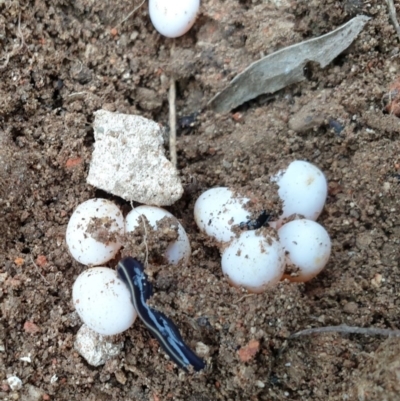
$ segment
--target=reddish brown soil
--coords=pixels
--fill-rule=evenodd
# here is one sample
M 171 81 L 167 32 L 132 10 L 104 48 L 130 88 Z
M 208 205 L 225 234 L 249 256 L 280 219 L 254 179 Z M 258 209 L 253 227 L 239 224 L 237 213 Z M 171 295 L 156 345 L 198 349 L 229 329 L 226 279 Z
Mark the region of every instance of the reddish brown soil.
M 308 1 L 278 2 L 255 0 L 204 0 L 197 23 L 187 36 L 174 40 L 164 39 L 152 28 L 145 4 L 125 22 L 118 25 L 137 4 L 126 0 L 95 2 L 87 0 L 18 2 L 0 1 L 0 340 L 0 400 L 138 400 L 148 401 L 180 400 L 191 401 L 238 400 L 399 400 L 399 340 L 359 335 L 321 334 L 289 340 L 289 335 L 304 328 L 343 324 L 363 327 L 398 328 L 400 312 L 400 204 L 400 167 L 399 118 L 385 112 L 382 99 L 398 76 L 400 55 L 399 41 L 387 13 L 386 2 L 377 0 Z M 175 76 L 178 87 L 177 111 L 181 118 L 198 110 L 248 64 L 280 48 L 329 32 L 360 12 L 372 18 L 353 45 L 324 70 L 311 65 L 307 81 L 253 101 L 226 115 L 202 112 L 193 128 L 182 130 L 178 140 L 178 162 L 185 188 L 184 198 L 168 209 L 181 220 L 189 235 L 194 253 L 187 269 L 169 267 L 155 273 L 155 303 L 173 318 L 190 344 L 206 344 L 208 370 L 189 376 L 174 368 L 139 321 L 123 336 L 125 348 L 119 357 L 98 368 L 90 367 L 73 348 L 74 337 L 81 324 L 71 302 L 72 282 L 84 268 L 69 256 L 64 237 L 69 216 L 79 203 L 94 196 L 114 198 L 85 184 L 94 140 L 92 128 L 93 112 L 100 108 L 150 117 L 166 127 L 168 120 L 167 94 L 170 76 Z M 308 284 L 283 283 L 262 295 L 250 295 L 229 286 L 221 273 L 219 253 L 198 230 L 193 219 L 193 204 L 202 191 L 213 186 L 229 186 L 244 191 L 263 208 L 275 200 L 265 199 L 271 174 L 295 159 L 306 159 L 320 167 L 329 179 L 329 198 L 319 221 L 326 227 L 334 243 L 328 268 Z M 14 374 L 23 380 L 22 390 L 12 393 L 4 380 Z M 128 211 L 128 205 L 122 199 L 114 199 Z M 30 355 L 31 363 L 19 360 Z

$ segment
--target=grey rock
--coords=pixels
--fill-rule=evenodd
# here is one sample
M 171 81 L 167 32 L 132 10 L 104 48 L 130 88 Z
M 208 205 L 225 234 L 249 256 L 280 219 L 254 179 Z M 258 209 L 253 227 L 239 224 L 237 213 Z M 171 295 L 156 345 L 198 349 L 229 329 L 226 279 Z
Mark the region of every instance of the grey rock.
M 100 109 L 95 114 L 94 128 L 95 144 L 87 180 L 89 184 L 118 196 L 128 201 L 134 201 L 149 205 L 161 206 L 170 205 L 177 201 L 183 195 L 183 188 L 177 171 L 171 162 L 166 158 L 164 153 L 162 132 L 158 124 L 151 120 L 139 116 L 114 113 Z

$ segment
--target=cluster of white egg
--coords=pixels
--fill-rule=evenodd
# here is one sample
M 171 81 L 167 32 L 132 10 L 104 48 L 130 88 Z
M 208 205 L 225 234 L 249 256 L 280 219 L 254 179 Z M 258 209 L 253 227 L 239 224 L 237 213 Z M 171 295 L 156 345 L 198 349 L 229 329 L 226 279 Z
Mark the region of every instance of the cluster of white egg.
M 228 188 L 213 188 L 202 194 L 196 202 L 194 210 L 197 226 L 208 235 L 214 238 L 220 247 L 222 258 L 222 269 L 228 280 L 232 285 L 245 288 L 252 292 L 263 292 L 266 287 L 276 284 L 284 277 L 292 281 L 308 281 L 317 275 L 325 266 L 330 256 L 331 246 L 330 237 L 324 228 L 315 221 L 323 209 L 327 195 L 327 182 L 325 176 L 316 166 L 304 161 L 294 161 L 284 170 L 273 176 L 270 180 L 277 183 L 279 196 L 283 204 L 283 212 L 277 221 L 270 222 L 268 228 L 238 232 L 238 225 L 249 220 L 250 214 L 246 207 L 249 199 L 234 193 Z M 290 272 L 285 275 L 285 270 Z
M 222 256 L 222 269 L 231 284 L 257 293 L 285 278 L 294 281 L 308 281 L 323 269 L 329 258 L 331 245 L 329 236 L 324 228 L 315 221 L 323 209 L 327 194 L 327 182 L 322 172 L 312 164 L 302 161 L 295 161 L 285 170 L 272 177 L 279 187 L 278 192 L 283 204 L 283 212 L 277 221 L 269 222 L 270 226 L 255 230 L 240 231 L 239 224 L 248 221 L 251 216 L 246 206 L 250 199 L 236 194 L 227 188 L 213 188 L 202 194 L 196 202 L 194 210 L 196 222 L 200 229 L 216 240 L 220 247 Z M 103 265 L 117 256 L 124 242 L 125 234 L 131 232 L 144 223 L 143 215 L 153 228 L 157 230 L 157 223 L 165 217 L 171 218 L 174 226 L 178 226 L 178 238 L 167 247 L 164 256 L 167 262 L 173 264 L 188 263 L 191 252 L 189 240 L 183 227 L 172 214 L 161 208 L 150 206 L 140 206 L 131 210 L 125 218 L 116 203 L 103 199 L 91 199 L 78 206 L 72 215 L 67 227 L 66 240 L 71 255 L 79 262 L 90 267 L 78 276 L 73 287 L 73 303 L 80 317 L 92 330 L 104 335 L 117 334 L 131 327 L 137 315 L 130 300 L 130 295 L 126 286 L 118 277 L 116 271 Z
M 140 206 L 131 210 L 124 220 L 121 210 L 115 203 L 105 199 L 90 199 L 77 207 L 71 217 L 67 227 L 66 240 L 68 248 L 74 259 L 83 264 L 92 267 L 80 274 L 73 285 L 73 302 L 76 309 L 83 322 L 94 331 L 103 335 L 113 335 L 123 332 L 132 325 L 137 315 L 130 300 L 130 295 L 126 286 L 118 277 L 116 271 L 102 265 L 116 257 L 124 242 L 125 233 L 133 232 L 136 228 L 144 223 L 143 216 L 145 216 L 152 227 L 157 229 L 157 222 L 166 217 L 171 218 L 172 223 L 178 227 L 178 238 L 170 243 L 165 252 L 164 256 L 168 263 L 175 264 L 182 263 L 187 265 L 191 252 L 190 244 L 186 233 L 182 226 L 172 214 L 162 208 L 150 206 Z
M 187 263 L 191 253 L 189 240 L 183 227 L 173 215 L 162 208 L 151 206 L 140 206 L 131 210 L 125 220 L 119 207 L 111 201 L 104 199 L 96 198 L 85 201 L 76 208 L 69 221 L 66 233 L 66 242 L 72 256 L 79 262 L 86 265 L 97 266 L 107 262 L 114 258 L 122 247 L 125 233 L 133 232 L 138 227 L 143 224 L 142 216 L 146 217 L 150 225 L 156 230 L 157 222 L 166 217 L 170 218 L 178 227 L 178 239 L 170 244 L 164 255 L 167 261 L 172 264 L 178 264 L 182 259 Z

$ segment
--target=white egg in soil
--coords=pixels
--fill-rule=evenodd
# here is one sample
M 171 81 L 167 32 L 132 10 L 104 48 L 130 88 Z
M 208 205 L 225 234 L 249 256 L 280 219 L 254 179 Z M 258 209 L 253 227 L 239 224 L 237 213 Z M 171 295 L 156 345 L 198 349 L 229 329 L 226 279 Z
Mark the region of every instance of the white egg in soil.
M 143 224 L 142 220 L 140 216 L 145 215 L 153 229 L 157 229 L 157 222 L 166 217 L 173 219 L 178 227 L 178 237 L 176 241 L 171 243 L 166 250 L 165 255 L 164 255 L 167 261 L 172 264 L 177 264 L 183 260 L 184 265 L 188 263 L 191 253 L 190 243 L 187 235 L 183 227 L 175 217 L 169 212 L 161 208 L 153 206 L 147 206 L 143 205 L 136 208 L 129 212 L 126 218 L 126 232 L 133 232 L 138 227 Z
M 271 181 L 275 181 L 279 187 L 278 194 L 283 203 L 283 213 L 279 219 L 283 219 L 295 214 L 303 215 L 306 219 L 316 220 L 322 211 L 326 200 L 328 187 L 326 179 L 322 171 L 312 164 L 305 161 L 292 161 L 286 170 L 280 172 L 271 178 Z
M 250 199 L 234 194 L 229 188 L 223 187 L 212 188 L 203 193 L 197 200 L 194 207 L 194 215 L 196 223 L 200 230 L 222 243 L 227 242 L 234 238 L 235 234 L 232 230 L 233 226 L 249 220 L 252 214 L 245 207 Z
M 126 330 L 132 325 L 136 318 L 137 314 L 131 302 L 130 295 L 128 288 L 118 276 L 116 271 L 106 267 L 97 267 L 87 269 L 79 275 L 74 284 L 72 293 L 74 306 L 83 322 L 94 331 L 103 335 L 113 335 L 118 334 Z
M 243 232 L 239 237 L 235 239 L 223 250 L 221 263 L 223 272 L 231 284 L 236 287 L 245 287 L 249 292 L 259 293 L 263 292 L 267 288 L 276 284 L 280 281 L 284 272 L 285 264 L 285 258 L 284 251 L 280 243 L 273 235 L 257 230 Z
M 183 35 L 194 25 L 200 5 L 200 0 L 149 0 L 149 12 L 150 18 L 156 30 L 163 35 L 170 38 L 178 37 Z
M 66 240 L 68 248 L 72 256 L 79 262 L 86 265 L 100 265 L 105 263 L 115 257 L 122 245 L 121 240 L 125 230 L 124 218 L 118 206 L 109 200 L 97 198 L 85 201 L 76 208 L 71 217 L 68 224 L 66 234 Z
M 329 259 L 331 250 L 331 241 L 329 236 L 324 227 L 314 221 L 305 219 L 291 221 L 285 224 L 278 230 L 279 240 L 286 253 L 286 258 L 287 268 L 294 271 L 292 275 L 285 274 L 283 277 L 295 282 L 302 282 L 309 281 L 322 271 Z

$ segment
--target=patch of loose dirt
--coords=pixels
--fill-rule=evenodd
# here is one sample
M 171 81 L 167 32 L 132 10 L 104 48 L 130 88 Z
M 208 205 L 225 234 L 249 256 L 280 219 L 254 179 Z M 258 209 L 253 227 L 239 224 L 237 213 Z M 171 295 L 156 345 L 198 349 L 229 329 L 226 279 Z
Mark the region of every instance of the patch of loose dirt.
M 20 2 L 0 1 L 0 285 L 0 400 L 152 400 L 210 401 L 215 400 L 395 400 L 399 388 L 398 364 L 400 351 L 397 343 L 360 335 L 320 334 L 288 341 L 289 335 L 304 328 L 343 324 L 366 327 L 398 328 L 400 312 L 399 118 L 384 112 L 382 100 L 399 74 L 400 47 L 383 1 L 373 0 L 314 1 L 203 0 L 199 19 L 189 34 L 173 41 L 161 37 L 152 28 L 145 5 L 121 25 L 117 25 L 137 4 L 125 0 L 94 2 L 89 0 Z M 166 127 L 168 120 L 167 95 L 170 75 L 176 76 L 178 90 L 177 109 L 180 118 L 198 111 L 239 72 L 252 62 L 280 48 L 332 31 L 360 12 L 372 18 L 353 45 L 324 70 L 310 65 L 306 81 L 271 96 L 263 96 L 223 116 L 204 110 L 191 127 L 186 118 L 178 140 L 178 162 L 185 185 L 185 196 L 169 209 L 188 231 L 193 253 L 188 268 L 166 266 L 153 272 L 155 296 L 152 302 L 174 320 L 191 347 L 201 342 L 209 368 L 200 374 L 186 375 L 172 365 L 139 321 L 120 337 L 126 341 L 122 355 L 99 368 L 90 367 L 73 349 L 74 336 L 80 326 L 71 301 L 72 282 L 84 268 L 70 257 L 65 246 L 65 231 L 69 216 L 79 203 L 97 195 L 113 199 L 127 212 L 130 205 L 85 184 L 93 146 L 92 113 L 99 108 L 149 117 Z M 263 294 L 249 295 L 228 285 L 221 272 L 219 252 L 196 228 L 193 218 L 193 204 L 202 191 L 213 186 L 230 186 L 250 197 L 258 210 L 271 208 L 269 176 L 295 159 L 306 159 L 323 169 L 329 181 L 329 200 L 319 220 L 332 236 L 333 250 L 328 267 L 308 284 L 283 283 Z M 24 386 L 14 394 L 4 381 L 9 374 L 20 377 Z M 31 363 L 20 360 L 29 356 Z

